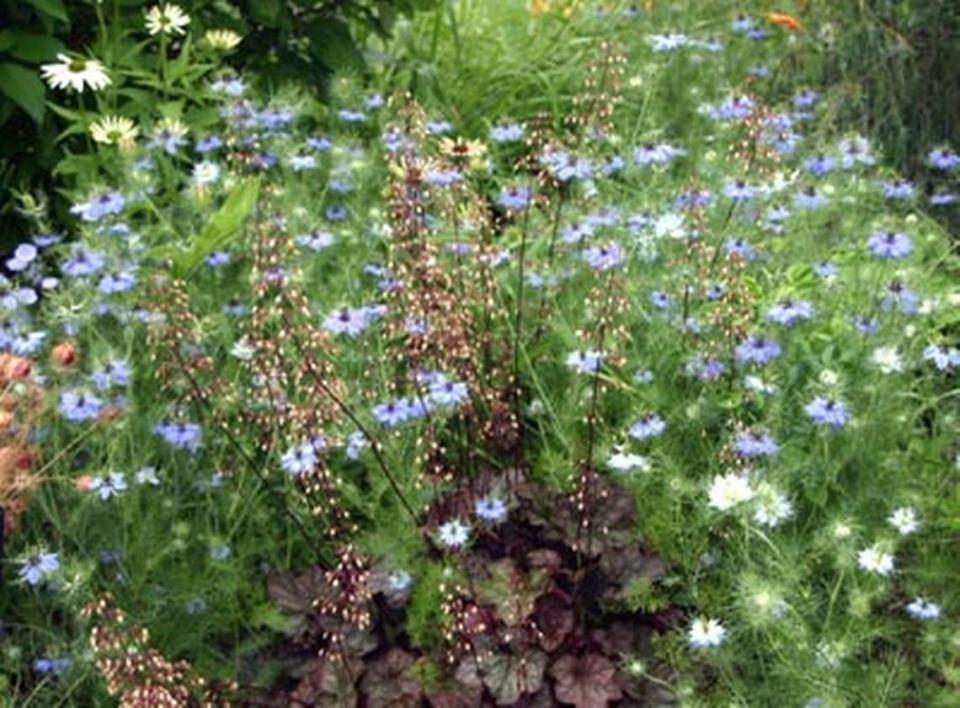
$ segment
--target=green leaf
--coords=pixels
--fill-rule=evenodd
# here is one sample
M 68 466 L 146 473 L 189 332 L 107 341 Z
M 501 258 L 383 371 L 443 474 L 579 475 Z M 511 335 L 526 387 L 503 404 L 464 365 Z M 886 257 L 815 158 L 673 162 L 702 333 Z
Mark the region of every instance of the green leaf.
M 32 6 L 42 14 L 54 19 L 60 20 L 64 22 L 69 22 L 69 16 L 62 0 L 26 0 L 28 4 Z
M 316 19 L 308 25 L 306 33 L 310 41 L 310 53 L 327 67 L 335 71 L 345 69 L 357 71 L 363 71 L 365 67 L 364 59 L 352 36 L 348 25 L 340 19 L 328 16 Z
M 45 111 L 45 98 L 46 90 L 43 83 L 35 72 L 17 64 L 9 63 L 0 63 L 0 90 L 29 115 L 38 125 L 42 122 Z
M 23 61 L 31 63 L 37 63 L 55 60 L 57 54 L 65 51 L 64 45 L 58 40 L 48 35 L 20 32 L 16 32 L 14 44 L 10 50 L 12 56 Z
M 183 275 L 188 274 L 198 267 L 205 257 L 227 243 L 241 227 L 254 208 L 259 192 L 260 184 L 258 179 L 250 179 L 238 185 L 227 198 L 220 210 L 213 216 L 201 232 L 195 236 L 189 249 L 172 257 L 176 268 Z

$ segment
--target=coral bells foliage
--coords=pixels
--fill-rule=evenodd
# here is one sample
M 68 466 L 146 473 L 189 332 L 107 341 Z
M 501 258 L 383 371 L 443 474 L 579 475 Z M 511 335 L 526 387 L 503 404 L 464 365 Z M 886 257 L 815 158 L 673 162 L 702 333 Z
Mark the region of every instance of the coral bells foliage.
M 95 152 L 61 170 L 70 206 L 51 216 L 36 197 L 20 197 L 36 235 L 9 250 L 0 284 L 0 492 L 12 578 L 0 663 L 18 702 L 55 703 L 74 689 L 83 704 L 98 705 L 107 691 L 124 706 L 226 704 L 190 667 L 243 684 L 229 698 L 242 705 L 604 706 L 677 704 L 932 705 L 951 705 L 957 682 L 956 508 L 957 440 L 956 251 L 926 208 L 954 208 L 895 174 L 867 139 L 835 124 L 836 90 L 799 83 L 817 18 L 727 16 L 723 3 L 699 3 L 683 14 L 669 3 L 589 5 L 563 21 L 562 54 L 536 63 L 556 16 L 503 24 L 504 37 L 535 24 L 529 38 L 497 44 L 509 70 L 494 81 L 487 19 L 515 12 L 505 3 L 474 3 L 477 17 L 448 42 L 446 24 L 429 23 L 438 80 L 420 101 L 388 90 L 411 69 L 398 51 L 395 70 L 331 74 L 324 106 L 288 87 L 266 98 L 263 77 L 238 73 L 220 60 L 240 37 L 196 37 L 210 17 L 163 2 L 136 17 L 145 52 L 162 52 L 158 76 L 125 65 L 124 52 L 104 51 L 110 67 L 72 59 L 44 71 L 56 87 L 101 89 L 115 77 L 110 115 L 85 118 L 63 136 Z M 937 144 L 927 156 L 942 196 L 957 174 L 955 148 Z M 108 590 L 114 596 L 88 605 L 93 654 L 77 649 L 77 608 Z M 297 54 L 317 54 L 317 36 Z M 532 77 L 537 91 L 512 91 Z M 419 43 L 424 24 L 407 27 Z

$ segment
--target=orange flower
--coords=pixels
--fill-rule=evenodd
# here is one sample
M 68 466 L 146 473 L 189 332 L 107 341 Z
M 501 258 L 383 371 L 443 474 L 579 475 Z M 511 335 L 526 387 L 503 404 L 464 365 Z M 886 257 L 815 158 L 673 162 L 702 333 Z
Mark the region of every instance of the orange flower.
M 789 30 L 794 31 L 800 31 L 802 28 L 801 22 L 796 18 L 787 14 L 775 12 L 771 12 L 767 14 L 767 20 L 772 23 Z
M 77 490 L 82 492 L 89 491 L 93 480 L 92 476 L 88 475 L 84 475 L 79 477 L 74 480 L 74 485 Z
M 75 344 L 68 341 L 56 344 L 51 351 L 51 359 L 55 365 L 62 367 L 68 367 L 75 363 L 77 356 L 77 348 Z

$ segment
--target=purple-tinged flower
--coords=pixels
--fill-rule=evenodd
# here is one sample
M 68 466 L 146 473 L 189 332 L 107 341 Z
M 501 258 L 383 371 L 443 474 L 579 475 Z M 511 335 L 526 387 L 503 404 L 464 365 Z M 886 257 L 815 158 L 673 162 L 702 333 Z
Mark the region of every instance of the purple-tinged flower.
M 741 238 L 729 240 L 725 243 L 725 251 L 730 256 L 737 256 L 742 258 L 746 261 L 752 261 L 755 256 L 754 251 L 749 242 Z
M 289 448 L 281 455 L 280 461 L 282 469 L 289 475 L 293 477 L 298 477 L 310 472 L 316 468 L 318 460 L 315 447 L 312 442 L 308 442 L 300 443 Z
M 91 479 L 89 489 L 97 494 L 102 501 L 106 501 L 121 494 L 127 490 L 127 483 L 122 473 L 115 472 L 99 477 Z
M 594 226 L 586 222 L 576 222 L 565 227 L 561 234 L 561 242 L 569 244 L 574 243 L 578 243 L 594 234 Z
M 452 130 L 452 126 L 447 120 L 438 120 L 436 121 L 427 121 L 425 125 L 427 132 L 431 135 L 446 135 Z
M 379 423 L 385 427 L 390 428 L 395 427 L 409 420 L 413 417 L 408 401 L 405 399 L 400 399 L 375 405 L 372 409 L 372 414 Z
M 745 203 L 753 200 L 755 196 L 755 189 L 742 180 L 728 181 L 724 188 L 724 194 L 735 203 Z
M 931 621 L 939 619 L 941 615 L 941 608 L 936 604 L 921 597 L 917 597 L 906 605 L 906 611 L 912 618 L 923 621 Z
M 319 252 L 331 246 L 335 241 L 335 236 L 329 232 L 317 230 L 308 233 L 295 236 L 294 240 L 297 245 L 304 247 L 316 252 Z
M 669 295 L 661 291 L 655 291 L 650 294 L 650 301 L 657 309 L 664 310 L 672 306 L 673 302 Z
M 652 34 L 647 38 L 654 52 L 661 53 L 672 52 L 685 47 L 690 43 L 690 39 L 685 35 L 677 33 L 671 33 L 667 34 Z
M 6 265 L 9 270 L 17 272 L 25 270 L 36 258 L 38 254 L 38 248 L 34 244 L 28 243 L 24 243 L 17 246 L 12 257 L 6 261 Z
M 624 170 L 625 166 L 625 161 L 620 155 L 610 155 L 603 158 L 600 168 L 601 173 L 605 176 L 608 177 L 618 174 Z
M 515 142 L 523 139 L 524 135 L 524 128 L 520 125 L 516 123 L 510 123 L 508 124 L 501 124 L 493 127 L 490 132 L 490 139 L 495 143 Z
M 97 252 L 87 250 L 82 244 L 73 244 L 71 250 L 71 257 L 63 263 L 62 268 L 63 273 L 69 277 L 76 278 L 88 276 L 100 270 L 104 264 L 104 256 Z
M 453 382 L 440 379 L 429 385 L 427 397 L 429 403 L 438 406 L 446 408 L 457 407 L 469 399 L 469 390 L 467 384 L 462 382 Z
M 908 236 L 902 233 L 896 232 L 874 232 L 868 239 L 867 243 L 870 250 L 877 256 L 884 259 L 899 259 L 906 258 L 912 251 L 912 243 Z
M 748 363 L 752 363 L 762 366 L 779 357 L 781 353 L 781 348 L 778 343 L 763 336 L 751 336 L 736 348 L 736 356 L 738 361 Z
M 125 270 L 112 273 L 108 273 L 102 276 L 98 283 L 97 287 L 98 291 L 106 295 L 122 293 L 131 291 L 136 286 L 136 276 L 132 270 Z
M 818 262 L 813 265 L 813 269 L 815 274 L 824 279 L 829 281 L 835 278 L 838 272 L 836 266 L 826 260 L 821 262 Z
M 794 205 L 798 208 L 808 210 L 813 210 L 818 209 L 824 206 L 828 203 L 828 199 L 823 195 L 818 193 L 812 186 L 794 194 L 793 201 Z
M 378 94 L 369 94 L 364 100 L 364 107 L 371 110 L 379 108 L 384 105 L 384 100 L 382 96 Z
M 754 22 L 748 15 L 738 14 L 731 23 L 731 30 L 738 33 L 745 33 L 754 28 Z
M 836 161 L 831 157 L 820 154 L 816 156 L 809 158 L 804 161 L 804 165 L 805 169 L 815 176 L 819 177 L 829 173 L 836 167 Z
M 485 521 L 493 523 L 498 523 L 506 519 L 507 513 L 507 509 L 506 505 L 501 499 L 491 496 L 476 500 L 474 509 L 476 516 Z
M 945 206 L 956 202 L 958 198 L 955 194 L 947 192 L 938 192 L 933 194 L 929 197 L 929 201 L 932 206 Z
M 656 144 L 648 143 L 636 148 L 634 155 L 634 161 L 639 167 L 662 164 L 667 164 L 677 157 L 682 156 L 686 154 L 686 150 L 667 144 Z
M 900 179 L 893 181 L 880 184 L 883 197 L 889 199 L 908 199 L 912 197 L 914 193 L 914 187 L 910 182 Z
M 711 204 L 713 200 L 713 194 L 706 190 L 701 190 L 693 189 L 681 193 L 674 202 L 674 208 L 679 210 L 682 209 L 696 209 L 705 208 Z
M 551 175 L 560 182 L 567 182 L 573 179 L 589 179 L 592 175 L 592 163 L 588 159 L 575 156 L 560 150 L 548 150 L 542 155 L 541 160 Z
M 609 227 L 618 226 L 620 219 L 620 211 L 612 207 L 607 207 L 602 209 L 592 212 L 585 217 L 586 223 L 592 227 Z
M 230 263 L 231 257 L 228 251 L 213 251 L 204 258 L 204 264 L 209 268 L 216 268 L 224 266 Z
M 346 109 L 337 110 L 337 116 L 342 122 L 349 123 L 359 123 L 365 121 L 367 117 L 366 114 L 361 111 Z
M 820 96 L 814 91 L 809 89 L 805 89 L 794 96 L 792 102 L 795 108 L 809 108 L 816 104 Z
M 442 187 L 450 186 L 463 181 L 463 177 L 462 173 L 455 169 L 432 169 L 425 174 L 424 181 L 428 184 L 433 186 Z
M 746 96 L 734 96 L 718 105 L 709 109 L 707 115 L 714 120 L 730 121 L 731 120 L 742 120 L 750 116 L 753 112 L 755 108 L 755 104 L 753 100 Z
M 893 280 L 886 287 L 880 303 L 881 309 L 888 311 L 895 309 L 899 310 L 902 314 L 914 314 L 917 310 L 919 298 L 916 292 L 906 286 L 898 280 Z
M 160 423 L 154 427 L 154 432 L 159 435 L 170 445 L 178 449 L 186 449 L 194 453 L 198 450 L 202 436 L 202 429 L 199 424 L 184 422 Z
M 91 379 L 99 391 L 104 391 L 112 387 L 124 387 L 128 385 L 130 376 L 127 362 L 122 359 L 114 359 L 107 362 L 92 372 L 90 376 Z
M 769 68 L 762 64 L 758 64 L 751 67 L 747 70 L 748 75 L 758 78 L 768 78 L 771 72 Z
M 325 217 L 328 221 L 335 222 L 343 221 L 348 217 L 349 213 L 346 207 L 342 206 L 330 206 L 325 211 Z
M 874 165 L 876 161 L 870 151 L 870 146 L 869 141 L 859 136 L 856 136 L 842 140 L 839 144 L 838 148 L 842 156 L 841 163 L 844 169 L 851 169 L 858 165 L 864 165 L 869 166 Z
M 628 431 L 629 436 L 638 440 L 644 440 L 662 435 L 666 428 L 666 424 L 664 420 L 656 414 L 648 414 L 643 417 L 632 424 Z
M 775 456 L 779 451 L 779 447 L 772 437 L 765 432 L 753 431 L 738 433 L 734 444 L 734 448 L 739 456 L 749 458 L 767 456 Z
M 39 674 L 46 674 L 61 675 L 67 672 L 71 667 L 74 661 L 69 657 L 56 657 L 54 658 L 42 657 L 34 660 L 32 666 L 34 671 Z
M 514 187 L 509 189 L 502 191 L 497 198 L 497 204 L 503 208 L 511 210 L 520 210 L 524 209 L 528 206 L 530 199 L 530 194 L 528 190 L 518 187 Z
M 573 369 L 578 373 L 583 374 L 589 374 L 597 372 L 601 368 L 602 362 L 602 357 L 601 353 L 594 350 L 579 350 L 570 353 L 567 357 L 566 362 L 567 366 Z
M 351 337 L 356 337 L 366 329 L 370 322 L 366 308 L 340 308 L 329 313 L 323 323 L 324 329 L 335 335 L 345 334 Z
M 823 397 L 817 397 L 803 408 L 807 414 L 816 424 L 823 425 L 828 425 L 836 429 L 842 428 L 848 420 L 848 414 L 846 406 L 843 402 Z
M 305 143 L 309 148 L 318 152 L 326 152 L 332 149 L 333 143 L 330 139 L 324 136 L 306 137 Z
M 624 262 L 625 255 L 621 247 L 614 243 L 592 247 L 585 250 L 583 254 L 583 258 L 594 270 L 603 271 L 618 267 Z
M 29 585 L 34 587 L 39 584 L 42 579 L 58 570 L 60 566 L 58 554 L 54 553 L 38 553 L 28 558 L 19 570 L 18 575 L 21 580 Z
M 204 154 L 218 149 L 224 145 L 223 139 L 216 135 L 212 135 L 203 138 L 195 142 L 194 150 L 199 153 Z
M 956 367 L 960 367 L 960 349 L 943 345 L 939 345 L 931 344 L 924 349 L 923 356 L 925 360 L 933 362 L 936 367 L 942 371 L 946 371 Z
M 791 327 L 799 322 L 811 319 L 813 315 L 813 307 L 808 303 L 804 301 L 798 301 L 786 300 L 776 305 L 767 312 L 767 320 L 787 327 Z
M 858 333 L 864 336 L 874 336 L 878 331 L 879 326 L 876 320 L 868 318 L 864 316 L 859 315 L 853 317 L 853 324 Z
M 950 171 L 960 166 L 960 155 L 948 148 L 942 147 L 932 150 L 927 156 L 928 164 L 933 168 L 945 171 Z
M 51 233 L 47 234 L 42 234 L 36 235 L 31 239 L 34 245 L 42 249 L 59 243 L 63 241 L 63 236 L 59 234 Z
M 705 381 L 716 381 L 722 376 L 726 369 L 725 365 L 717 359 L 710 358 L 702 362 L 699 374 L 700 378 Z
M 103 405 L 101 399 L 89 394 L 69 390 L 65 390 L 60 394 L 59 411 L 66 419 L 72 422 L 83 422 L 97 417 Z

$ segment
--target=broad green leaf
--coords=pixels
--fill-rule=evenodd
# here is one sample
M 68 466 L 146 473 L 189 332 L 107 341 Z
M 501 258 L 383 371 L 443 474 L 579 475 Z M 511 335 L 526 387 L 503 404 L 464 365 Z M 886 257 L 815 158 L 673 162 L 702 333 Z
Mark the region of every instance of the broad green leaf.
M 22 32 L 15 32 L 15 43 L 10 50 L 10 54 L 14 57 L 25 62 L 34 63 L 53 61 L 57 54 L 65 51 L 64 45 L 58 40 L 48 35 Z
M 27 3 L 32 6 L 40 12 L 48 17 L 66 22 L 69 22 L 69 16 L 66 8 L 62 0 L 26 0 Z
M 36 72 L 14 63 L 0 63 L 0 92 L 2 92 L 22 109 L 38 124 L 42 122 L 45 110 L 45 99 L 46 89 Z
M 227 198 L 223 205 L 211 219 L 200 233 L 196 235 L 187 251 L 176 254 L 173 258 L 176 269 L 185 276 L 197 268 L 206 256 L 224 246 L 239 230 L 254 208 L 259 192 L 260 182 L 256 179 L 249 179 L 236 187 Z
M 308 25 L 306 33 L 310 41 L 310 53 L 328 68 L 332 70 L 338 70 L 347 69 L 361 72 L 365 67 L 364 59 L 352 36 L 348 25 L 338 18 L 327 16 L 315 20 Z

